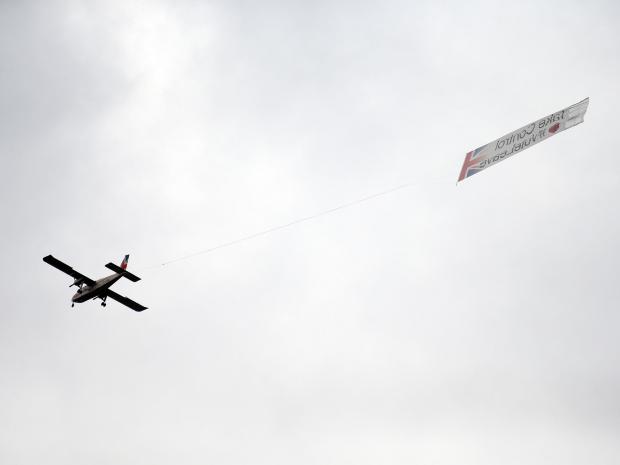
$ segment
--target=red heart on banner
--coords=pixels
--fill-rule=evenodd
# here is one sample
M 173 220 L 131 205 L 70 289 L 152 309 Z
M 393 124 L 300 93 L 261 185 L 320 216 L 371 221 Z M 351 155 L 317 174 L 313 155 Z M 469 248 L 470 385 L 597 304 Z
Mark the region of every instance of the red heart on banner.
M 559 123 L 556 123 L 549 128 L 549 132 L 553 134 L 559 129 L 560 125 Z

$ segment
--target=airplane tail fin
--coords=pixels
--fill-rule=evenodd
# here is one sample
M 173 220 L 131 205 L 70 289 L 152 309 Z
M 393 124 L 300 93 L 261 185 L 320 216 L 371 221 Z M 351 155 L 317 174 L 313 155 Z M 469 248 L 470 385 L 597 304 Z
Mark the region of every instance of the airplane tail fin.
M 140 280 L 140 278 L 130 272 L 126 271 L 127 266 L 129 257 L 129 255 L 125 255 L 120 267 L 112 263 L 109 263 L 105 265 L 107 268 L 123 276 L 131 281 L 136 282 Z

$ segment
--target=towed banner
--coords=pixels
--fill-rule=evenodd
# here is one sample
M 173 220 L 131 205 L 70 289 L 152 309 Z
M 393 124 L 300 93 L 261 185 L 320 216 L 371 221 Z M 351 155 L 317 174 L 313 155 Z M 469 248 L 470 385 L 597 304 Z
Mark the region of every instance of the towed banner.
M 582 101 L 569 107 L 551 114 L 472 151 L 467 153 L 457 182 L 475 174 L 557 133 L 583 122 L 589 101 L 589 97 Z

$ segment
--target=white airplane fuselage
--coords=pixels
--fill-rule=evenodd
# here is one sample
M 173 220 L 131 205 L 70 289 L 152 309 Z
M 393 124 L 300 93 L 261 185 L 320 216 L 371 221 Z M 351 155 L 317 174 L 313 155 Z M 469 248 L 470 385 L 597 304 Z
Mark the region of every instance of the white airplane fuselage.
M 102 278 L 96 281 L 94 285 L 90 286 L 84 285 L 81 288 L 72 298 L 72 302 L 77 303 L 81 303 L 86 301 L 97 297 L 104 291 L 109 288 L 123 276 L 117 273 L 116 273 L 107 277 Z

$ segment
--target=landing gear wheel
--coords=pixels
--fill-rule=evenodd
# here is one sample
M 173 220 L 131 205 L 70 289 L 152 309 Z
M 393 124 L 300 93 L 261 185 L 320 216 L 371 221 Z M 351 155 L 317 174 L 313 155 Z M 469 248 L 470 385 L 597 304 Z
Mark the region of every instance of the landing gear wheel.
M 101 305 L 102 307 L 106 307 L 106 302 L 102 302 Z
M 72 303 L 71 305 L 72 309 L 74 307 L 74 303 Z

